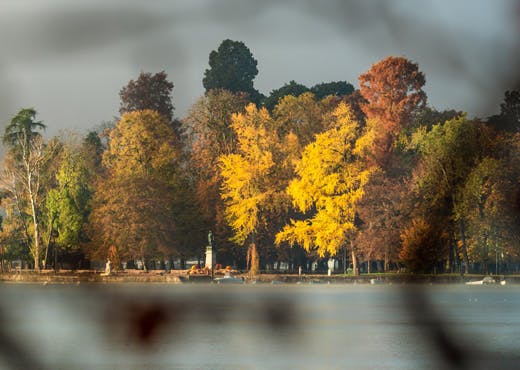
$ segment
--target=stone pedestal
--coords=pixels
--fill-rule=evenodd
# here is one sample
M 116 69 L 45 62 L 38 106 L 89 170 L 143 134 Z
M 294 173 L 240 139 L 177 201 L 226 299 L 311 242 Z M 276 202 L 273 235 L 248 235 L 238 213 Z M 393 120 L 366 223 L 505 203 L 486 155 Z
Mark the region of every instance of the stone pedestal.
M 214 251 L 213 250 L 211 246 L 207 246 L 206 248 L 205 257 L 206 255 L 205 262 L 205 267 L 212 269 L 215 267 L 216 259 L 216 252 Z

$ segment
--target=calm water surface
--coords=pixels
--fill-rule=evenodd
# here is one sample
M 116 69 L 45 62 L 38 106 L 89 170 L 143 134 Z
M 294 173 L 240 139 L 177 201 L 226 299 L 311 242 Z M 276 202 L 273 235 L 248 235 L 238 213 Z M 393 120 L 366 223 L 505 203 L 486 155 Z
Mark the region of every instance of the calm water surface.
M 520 286 L 476 286 L 454 285 L 431 286 L 361 285 L 263 285 L 251 286 L 146 285 L 108 285 L 82 286 L 0 284 L 0 369 L 327 369 L 423 369 L 454 368 L 513 368 L 520 350 Z

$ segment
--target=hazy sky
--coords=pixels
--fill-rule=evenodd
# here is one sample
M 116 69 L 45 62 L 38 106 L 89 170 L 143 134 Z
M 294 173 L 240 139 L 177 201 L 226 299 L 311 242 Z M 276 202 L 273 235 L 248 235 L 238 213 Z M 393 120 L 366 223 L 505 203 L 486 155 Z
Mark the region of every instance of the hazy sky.
M 21 107 L 34 107 L 53 135 L 62 128 L 89 129 L 118 115 L 119 90 L 142 71 L 155 73 L 164 69 L 175 86 L 173 96 L 176 117 L 182 118 L 203 91 L 202 80 L 209 54 L 226 38 L 242 41 L 249 47 L 258 62 L 259 73 L 255 80 L 255 87 L 265 94 L 291 80 L 311 86 L 320 82 L 345 79 L 358 87 L 357 77 L 374 63 L 389 55 L 406 56 L 417 63 L 426 76 L 426 89 L 430 105 L 440 109 L 451 108 L 470 112 L 470 116 L 487 116 L 497 111 L 505 90 L 516 86 L 519 57 L 518 49 L 519 5 L 511 0 L 445 0 L 427 1 L 405 0 L 394 1 L 346 0 L 268 0 L 188 0 L 170 1 L 94 0 L 82 1 L 60 0 L 0 0 L 0 122 L 4 125 Z

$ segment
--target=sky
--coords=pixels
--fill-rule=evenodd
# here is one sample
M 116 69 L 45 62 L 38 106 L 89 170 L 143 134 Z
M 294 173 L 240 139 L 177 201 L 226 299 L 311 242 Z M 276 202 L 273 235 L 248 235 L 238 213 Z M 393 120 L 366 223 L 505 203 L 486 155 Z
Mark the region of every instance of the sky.
M 48 126 L 47 135 L 55 135 L 65 128 L 85 132 L 119 115 L 119 90 L 142 71 L 155 73 L 164 70 L 174 85 L 173 100 L 176 118 L 184 117 L 193 103 L 204 93 L 202 79 L 210 54 L 225 38 L 244 42 L 258 62 L 258 75 L 254 81 L 256 89 L 265 94 L 292 80 L 310 86 L 322 82 L 345 80 L 358 87 L 357 77 L 373 64 L 389 55 L 404 56 L 417 63 L 426 76 L 426 89 L 429 104 L 438 109 L 454 109 L 468 112 L 470 116 L 485 117 L 498 112 L 505 91 L 518 87 L 520 4 L 513 0 L 270 0 L 159 0 L 155 1 L 121 0 L 0 0 L 0 127 L 4 127 L 21 108 L 32 107 L 38 111 L 38 118 Z

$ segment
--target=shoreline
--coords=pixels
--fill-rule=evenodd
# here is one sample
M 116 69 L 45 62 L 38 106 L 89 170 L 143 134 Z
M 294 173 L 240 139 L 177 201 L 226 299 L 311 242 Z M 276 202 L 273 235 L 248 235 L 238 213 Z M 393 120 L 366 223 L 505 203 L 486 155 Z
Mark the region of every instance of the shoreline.
M 151 283 L 174 284 L 207 283 L 212 283 L 211 275 L 189 275 L 187 270 L 172 270 L 168 272 L 161 270 L 153 270 L 146 272 L 139 270 L 129 270 L 112 273 L 107 276 L 99 271 L 86 270 L 76 271 L 65 270 L 57 272 L 46 270 L 39 273 L 31 271 L 24 271 L 8 272 L 0 274 L 0 283 L 27 283 L 60 284 L 99 283 Z M 477 274 L 469 274 L 465 275 L 455 274 L 412 274 L 396 273 L 351 275 L 339 274 L 333 274 L 329 276 L 325 274 L 262 274 L 252 277 L 247 273 L 234 272 L 234 277 L 243 278 L 246 283 L 277 284 L 389 284 L 405 284 L 409 283 L 424 284 L 461 284 L 472 281 L 481 280 L 487 275 Z M 497 281 L 504 280 L 509 284 L 520 284 L 520 275 L 492 275 Z M 221 277 L 221 274 L 215 274 L 214 277 Z

